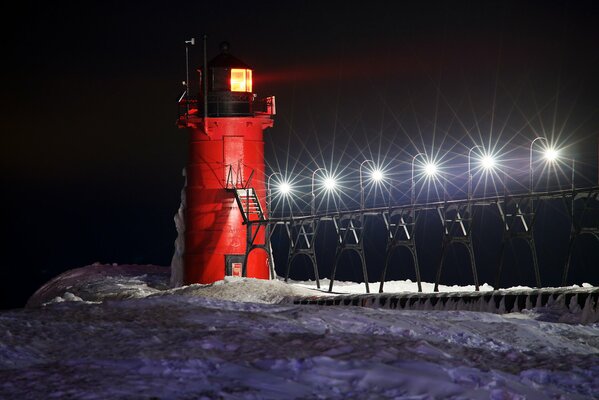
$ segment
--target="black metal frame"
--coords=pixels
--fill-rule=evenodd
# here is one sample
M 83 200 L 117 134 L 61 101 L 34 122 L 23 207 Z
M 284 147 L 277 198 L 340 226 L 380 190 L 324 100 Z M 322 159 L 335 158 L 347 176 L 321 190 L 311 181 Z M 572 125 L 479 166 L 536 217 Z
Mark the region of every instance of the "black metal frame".
M 387 271 L 392 254 L 398 247 L 406 247 L 412 255 L 418 288 L 418 292 L 422 292 L 420 272 L 415 239 L 415 228 L 417 221 L 417 215 L 414 208 L 408 208 L 406 209 L 400 209 L 384 211 L 380 214 L 382 217 L 387 231 L 386 252 L 384 268 L 380 280 L 379 292 L 382 293 Z M 396 222 L 392 222 L 395 216 L 399 217 Z
M 288 280 L 291 266 L 294 259 L 300 255 L 304 255 L 308 257 L 312 263 L 317 287 L 320 288 L 320 282 L 319 278 L 318 267 L 315 250 L 315 243 L 319 224 L 317 220 L 313 219 L 308 219 L 295 220 L 291 219 L 290 221 L 284 223 L 289 240 L 289 250 L 285 276 L 285 282 L 289 281 Z
M 367 291 L 369 293 L 366 263 L 363 248 L 364 222 L 366 216 L 380 216 L 384 220 L 387 233 L 386 258 L 379 291 L 382 292 L 391 253 L 396 247 L 403 246 L 408 248 L 413 256 L 419 291 L 421 291 L 420 274 L 416 249 L 415 228 L 419 213 L 429 210 L 435 210 L 439 216 L 444 230 L 441 253 L 434 290 L 438 292 L 445 252 L 452 243 L 462 244 L 467 248 L 470 256 L 474 283 L 478 291 L 478 280 L 475 257 L 472 242 L 472 224 L 475 208 L 486 207 L 496 207 L 502 221 L 502 239 L 497 270 L 496 289 L 498 285 L 506 246 L 514 239 L 524 239 L 528 244 L 532 254 L 536 285 L 541 288 L 540 272 L 534 235 L 534 227 L 536 219 L 535 203 L 559 198 L 571 200 L 571 232 L 567 258 L 563 273 L 563 284 L 565 285 L 570 266 L 572 251 L 577 239 L 583 234 L 592 234 L 599 242 L 599 222 L 592 226 L 584 226 L 585 216 L 589 210 L 599 211 L 599 186 L 594 187 L 539 193 L 511 194 L 489 197 L 367 209 L 283 218 L 272 218 L 265 222 L 270 226 L 285 225 L 290 242 L 285 280 L 288 280 L 292 261 L 299 255 L 307 255 L 313 263 L 318 288 L 320 288 L 315 249 L 316 234 L 321 223 L 334 222 L 337 233 L 337 243 L 334 264 L 331 271 L 331 280 L 329 291 L 333 290 L 334 279 L 340 255 L 347 250 L 354 250 L 360 255 Z M 583 200 L 582 212 L 576 215 L 574 203 Z M 391 222 L 393 217 L 398 219 Z
M 437 212 L 441 221 L 443 228 L 443 236 L 441 254 L 437 270 L 435 282 L 434 291 L 437 292 L 447 249 L 454 243 L 461 244 L 467 248 L 469 254 L 475 288 L 475 291 L 479 291 L 478 272 L 477 274 L 476 263 L 472 241 L 472 228 L 473 212 L 471 202 L 450 204 L 445 202 L 442 207 L 437 208 Z
M 331 272 L 330 279 L 329 292 L 332 292 L 337 267 L 342 253 L 348 250 L 356 252 L 360 257 L 364 282 L 365 283 L 366 293 L 370 293 L 369 286 L 366 262 L 363 245 L 365 216 L 364 212 L 359 211 L 354 213 L 335 215 L 331 217 L 334 224 L 337 236 L 337 243 L 335 255 L 335 260 Z

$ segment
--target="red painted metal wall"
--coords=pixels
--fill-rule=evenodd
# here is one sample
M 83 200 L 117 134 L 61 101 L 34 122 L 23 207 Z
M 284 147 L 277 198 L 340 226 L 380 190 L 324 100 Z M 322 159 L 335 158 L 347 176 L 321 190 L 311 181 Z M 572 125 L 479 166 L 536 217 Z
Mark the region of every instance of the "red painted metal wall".
M 233 192 L 226 190 L 227 185 L 247 186 L 253 187 L 263 208 L 266 200 L 263 130 L 273 125 L 272 119 L 264 114 L 246 117 L 207 118 L 207 132 L 204 132 L 203 123 L 187 124 L 190 135 L 189 158 L 187 169 L 185 254 L 184 259 L 185 269 L 184 280 L 185 284 L 198 283 L 211 283 L 225 278 L 226 256 L 245 256 L 247 231 Z M 254 278 L 269 279 L 268 255 L 260 249 L 251 252 L 245 267 L 245 276 Z M 257 241 L 264 241 L 264 232 L 262 228 L 257 237 Z

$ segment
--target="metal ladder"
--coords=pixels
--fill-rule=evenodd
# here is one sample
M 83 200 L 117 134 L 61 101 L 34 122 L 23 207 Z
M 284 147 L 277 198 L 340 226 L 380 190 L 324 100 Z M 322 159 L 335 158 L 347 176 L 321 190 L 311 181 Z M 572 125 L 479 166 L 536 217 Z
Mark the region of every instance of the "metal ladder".
M 237 204 L 240 210 L 245 224 L 253 222 L 266 222 L 263 210 L 254 188 L 239 188 L 231 189 L 234 193 Z
M 243 224 L 247 226 L 246 233 L 246 249 L 244 257 L 244 264 L 246 266 L 250 252 L 256 249 L 263 249 L 267 254 L 267 259 L 270 275 L 273 280 L 276 275 L 274 268 L 274 263 L 272 257 L 272 250 L 270 244 L 270 239 L 271 233 L 268 219 L 266 219 L 261 203 L 254 188 L 250 187 L 244 188 L 234 188 L 226 189 L 234 193 L 236 202 L 243 218 Z M 264 241 L 257 241 L 258 235 L 261 230 L 264 232 Z

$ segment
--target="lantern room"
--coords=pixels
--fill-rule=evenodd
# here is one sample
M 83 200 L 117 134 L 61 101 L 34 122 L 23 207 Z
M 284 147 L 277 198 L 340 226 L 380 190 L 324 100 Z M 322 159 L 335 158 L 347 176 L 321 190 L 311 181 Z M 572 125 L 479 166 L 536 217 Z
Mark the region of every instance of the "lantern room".
M 247 65 L 238 59 L 229 54 L 229 43 L 223 42 L 220 47 L 221 52 L 207 64 L 207 70 L 206 79 L 203 84 L 207 84 L 207 106 L 208 117 L 230 117 L 249 116 L 253 115 L 253 106 L 254 98 L 252 80 L 252 69 Z
M 231 68 L 230 90 L 233 92 L 252 92 L 252 69 Z

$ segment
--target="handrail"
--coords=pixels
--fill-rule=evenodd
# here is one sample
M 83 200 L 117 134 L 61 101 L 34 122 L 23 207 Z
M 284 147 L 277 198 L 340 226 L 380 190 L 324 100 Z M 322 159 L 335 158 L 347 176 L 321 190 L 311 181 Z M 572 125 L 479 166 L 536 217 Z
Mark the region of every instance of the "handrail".
M 254 169 L 251 169 L 251 171 L 250 175 L 245 184 L 244 187 L 246 190 L 250 185 L 250 183 L 254 175 L 255 171 Z
M 233 174 L 232 165 L 229 165 L 229 169 L 227 175 L 226 181 L 225 184 L 225 188 L 229 189 L 230 188 L 235 188 L 235 186 L 232 181 L 233 181 Z M 230 182 L 231 184 L 231 185 L 229 184 Z
M 198 101 L 194 99 L 185 99 L 186 93 L 185 90 L 179 99 L 177 104 L 178 108 L 177 112 L 178 114 L 178 122 L 190 120 L 190 118 L 197 117 L 198 109 L 197 110 Z
M 298 220 L 320 218 L 328 218 L 337 215 L 342 215 L 359 212 L 368 213 L 378 213 L 384 211 L 390 211 L 411 209 L 416 211 L 432 210 L 444 206 L 449 206 L 470 203 L 474 206 L 487 206 L 508 200 L 524 201 L 531 198 L 543 200 L 556 199 L 567 197 L 577 196 L 584 193 L 590 196 L 599 193 L 599 186 L 590 186 L 592 187 L 576 188 L 573 192 L 571 189 L 567 189 L 545 192 L 521 193 L 483 197 L 477 197 L 470 199 L 460 199 L 422 203 L 410 204 L 399 204 L 388 207 L 378 207 L 362 210 L 338 210 L 316 214 L 295 215 L 291 219 Z M 290 218 L 279 217 L 270 219 L 275 223 L 279 221 L 288 221 Z
M 233 168 L 234 164 L 225 164 L 225 167 L 229 167 L 228 168 L 227 176 L 225 180 L 225 189 L 234 189 L 239 188 L 244 189 L 248 189 L 253 178 L 255 174 L 255 169 L 250 167 L 244 163 L 239 160 L 236 172 Z M 248 179 L 244 180 L 243 177 L 242 168 L 250 168 L 250 173 Z M 233 176 L 235 173 L 235 183 Z

